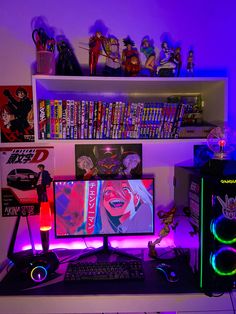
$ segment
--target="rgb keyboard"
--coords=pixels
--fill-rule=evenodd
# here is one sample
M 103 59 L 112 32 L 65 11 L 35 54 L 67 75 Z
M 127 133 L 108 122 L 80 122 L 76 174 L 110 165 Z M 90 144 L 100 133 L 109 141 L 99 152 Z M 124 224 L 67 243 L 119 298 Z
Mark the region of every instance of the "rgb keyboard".
M 144 274 L 142 262 L 141 260 L 126 260 L 128 261 L 102 262 L 98 262 L 94 263 L 90 262 L 69 262 L 64 278 L 64 282 L 88 281 L 105 280 L 140 280 L 144 279 Z

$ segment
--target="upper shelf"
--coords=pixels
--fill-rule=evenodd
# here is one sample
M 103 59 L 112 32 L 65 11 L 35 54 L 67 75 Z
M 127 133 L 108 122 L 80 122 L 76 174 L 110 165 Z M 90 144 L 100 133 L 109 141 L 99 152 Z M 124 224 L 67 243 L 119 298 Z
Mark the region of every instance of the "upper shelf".
M 188 96 L 189 95 L 201 95 L 204 102 L 203 119 L 211 123 L 216 123 L 223 122 L 228 120 L 228 113 L 227 94 L 228 86 L 227 78 L 191 77 L 175 77 L 171 78 L 147 77 L 103 77 L 81 76 L 61 76 L 33 75 L 32 80 L 34 99 L 34 103 L 37 104 L 39 99 L 64 99 L 97 100 L 104 100 L 108 101 L 113 99 L 123 101 L 157 101 L 165 99 L 169 96 L 176 95 Z
M 97 93 L 101 92 L 110 94 L 135 94 L 139 95 L 146 94 L 158 95 L 185 94 L 204 93 L 218 89 L 222 92 L 224 90 L 227 80 L 226 78 L 208 78 L 192 77 L 166 78 L 134 77 L 93 77 L 83 76 L 79 77 L 69 76 L 57 76 L 35 75 L 33 78 L 33 84 L 36 83 L 36 88 L 39 89 L 39 88 L 56 92 L 60 91 L 68 93 Z

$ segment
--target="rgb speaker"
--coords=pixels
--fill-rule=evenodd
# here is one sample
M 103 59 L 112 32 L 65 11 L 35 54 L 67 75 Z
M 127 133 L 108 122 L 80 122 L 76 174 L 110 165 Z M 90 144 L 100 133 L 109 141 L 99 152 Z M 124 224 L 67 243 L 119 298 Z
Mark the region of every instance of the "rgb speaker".
M 200 288 L 205 291 L 214 292 L 220 291 L 222 292 L 232 290 L 236 277 L 236 176 L 231 177 L 206 175 L 201 177 L 201 207 L 200 220 L 200 261 L 199 265 L 200 275 Z
M 51 251 L 35 254 L 30 250 L 27 251 L 20 252 L 13 254 L 11 259 L 14 264 L 18 274 L 26 280 L 30 280 L 35 283 L 39 283 L 47 280 L 50 275 L 56 271 L 59 265 L 59 261 L 56 254 Z

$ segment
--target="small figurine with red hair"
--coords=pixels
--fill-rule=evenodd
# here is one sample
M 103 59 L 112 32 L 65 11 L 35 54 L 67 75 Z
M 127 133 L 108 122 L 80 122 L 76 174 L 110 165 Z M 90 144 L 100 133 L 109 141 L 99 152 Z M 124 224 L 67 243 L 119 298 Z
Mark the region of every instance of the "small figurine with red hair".
M 102 34 L 101 31 L 96 31 L 94 35 L 90 37 L 89 42 L 89 63 L 90 75 L 96 75 L 98 59 L 101 54 L 102 50 L 106 53 L 105 47 L 105 43 L 106 39 L 105 38 Z

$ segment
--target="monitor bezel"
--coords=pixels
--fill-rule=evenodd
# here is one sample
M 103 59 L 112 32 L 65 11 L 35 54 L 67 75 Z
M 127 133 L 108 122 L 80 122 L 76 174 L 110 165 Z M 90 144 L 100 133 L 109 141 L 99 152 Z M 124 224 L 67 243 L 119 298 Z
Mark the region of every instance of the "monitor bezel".
M 155 178 L 153 177 L 132 178 L 128 178 L 124 177 L 126 178 L 107 178 L 91 179 L 87 180 L 81 179 L 62 179 L 54 180 L 53 183 L 53 189 L 54 205 L 53 203 L 54 211 L 54 234 L 56 239 L 64 239 L 87 238 L 108 237 L 114 237 L 135 236 L 141 236 L 154 235 L 155 233 Z M 152 215 L 153 229 L 153 230 L 149 232 L 124 233 L 110 233 L 88 234 L 84 234 L 58 235 L 57 233 L 56 212 L 55 191 L 55 186 L 56 182 L 81 182 L 92 181 L 90 182 L 99 181 L 117 181 L 121 180 L 152 180 L 153 190 Z

